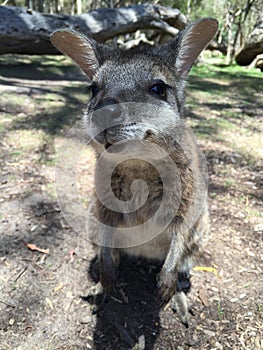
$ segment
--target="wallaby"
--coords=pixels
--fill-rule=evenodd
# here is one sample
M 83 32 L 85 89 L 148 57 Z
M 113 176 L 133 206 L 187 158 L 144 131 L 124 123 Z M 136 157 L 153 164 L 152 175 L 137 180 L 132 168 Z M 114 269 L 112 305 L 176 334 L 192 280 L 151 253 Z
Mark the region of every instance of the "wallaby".
M 126 254 L 164 262 L 157 281 L 158 292 L 164 303 L 168 302 L 184 324 L 188 327 L 190 309 L 186 295 L 190 288 L 190 271 L 193 258 L 199 249 L 203 237 L 209 230 L 209 218 L 206 199 L 205 174 L 203 170 L 202 158 L 190 131 L 184 124 L 184 88 L 187 75 L 198 56 L 217 32 L 218 22 L 211 18 L 203 18 L 192 23 L 179 33 L 176 38 L 158 47 L 152 47 L 142 50 L 125 51 L 101 44 L 74 31 L 68 30 L 58 30 L 52 34 L 51 41 L 60 51 L 73 59 L 85 73 L 91 86 L 91 97 L 84 115 L 84 125 L 87 132 L 92 138 L 91 143 L 97 154 L 97 161 L 95 173 L 95 184 L 101 194 L 95 194 L 95 204 L 92 210 L 93 214 L 88 234 L 91 240 L 96 243 L 100 270 L 100 281 L 89 293 L 95 296 L 105 290 L 110 290 L 116 278 L 121 254 Z M 122 210 L 122 205 L 132 202 L 136 206 L 135 210 Z M 147 183 L 147 194 L 145 199 L 145 186 L 134 182 L 139 179 Z M 113 192 L 119 206 L 110 207 Z M 154 214 L 162 204 L 161 214 L 156 218 Z

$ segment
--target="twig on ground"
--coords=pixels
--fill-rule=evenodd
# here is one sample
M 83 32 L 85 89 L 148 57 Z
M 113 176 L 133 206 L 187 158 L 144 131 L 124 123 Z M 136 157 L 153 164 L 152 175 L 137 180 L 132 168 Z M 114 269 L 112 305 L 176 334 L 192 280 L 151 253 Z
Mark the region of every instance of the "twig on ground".
M 173 350 L 177 349 L 175 348 L 173 342 L 170 342 L 172 350 Z
M 21 278 L 24 273 L 25 273 L 28 268 L 29 267 L 25 267 L 18 275 L 15 279 L 14 282 L 17 282 L 19 278 Z
M 16 305 L 9 301 L 5 299 L 1 298 L 0 297 L 0 302 L 4 304 L 13 308 L 17 307 L 16 306 Z
M 239 340 L 241 344 L 243 349 L 246 350 L 247 350 L 247 347 L 246 347 L 244 342 L 242 338 L 243 337 L 243 333 L 240 338 L 239 336 Z

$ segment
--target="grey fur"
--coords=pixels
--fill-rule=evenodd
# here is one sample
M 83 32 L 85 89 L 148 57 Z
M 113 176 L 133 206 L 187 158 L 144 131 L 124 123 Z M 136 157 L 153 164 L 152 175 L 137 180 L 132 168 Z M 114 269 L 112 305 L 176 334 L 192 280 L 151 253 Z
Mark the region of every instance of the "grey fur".
M 143 207 L 133 213 L 117 213 L 105 207 L 95 196 L 94 217 L 90 222 L 92 229 L 89 235 L 91 240 L 104 242 L 103 247 L 97 246 L 98 255 L 100 260 L 100 283 L 89 292 L 94 295 L 103 289 L 110 289 L 116 277 L 121 253 L 163 261 L 163 266 L 158 278 L 159 296 L 166 302 L 171 301 L 171 307 L 176 310 L 183 323 L 187 326 L 189 320 L 188 303 L 186 293 L 180 289 L 180 281 L 177 275 L 188 276 L 192 258 L 198 251 L 204 234 L 208 232 L 209 220 L 205 193 L 198 192 L 199 184 L 205 182 L 201 159 L 191 133 L 185 126 L 183 118 L 184 94 L 185 79 L 194 62 L 199 54 L 214 36 L 217 30 L 217 20 L 206 18 L 192 23 L 173 40 L 159 47 L 141 51 L 128 52 L 114 49 L 98 43 L 75 32 L 61 30 L 54 33 L 51 39 L 56 47 L 77 62 L 86 74 L 90 82 L 96 82 L 96 92 L 89 102 L 84 117 L 84 124 L 88 133 L 97 137 L 91 142 L 100 160 L 97 164 L 95 180 L 107 199 L 109 188 L 103 188 L 104 177 L 111 165 L 110 153 L 105 152 L 105 146 L 117 143 L 119 141 L 128 141 L 127 146 L 132 148 L 132 140 L 141 140 L 151 145 L 161 147 L 176 165 L 181 183 L 180 204 L 176 199 L 178 195 L 177 178 L 170 175 L 166 160 L 160 157 L 159 164 L 168 174 L 168 187 L 174 201 L 167 202 L 162 216 L 174 216 L 169 226 L 156 237 L 137 246 L 131 245 L 118 249 L 113 247 L 112 240 L 119 240 L 114 235 L 114 226 L 123 228 L 141 224 L 149 219 L 162 200 L 162 185 L 156 171 L 140 160 L 133 159 L 122 164 L 115 170 L 112 182 L 112 191 L 119 200 L 129 201 L 131 196 L 131 183 L 138 178 L 146 181 L 149 191 L 149 199 Z M 109 122 L 105 123 L 103 133 L 100 129 L 103 119 L 96 119 L 95 111 L 103 111 L 103 107 L 108 116 Z M 157 85 L 160 80 L 165 83 L 165 93 L 158 94 L 152 93 L 151 87 Z M 96 218 L 110 226 L 109 232 L 99 232 Z M 121 106 L 122 112 L 108 102 L 126 104 L 128 106 Z M 111 116 L 117 123 L 111 125 Z M 142 232 L 141 235 L 147 237 L 148 232 Z M 161 219 L 157 219 L 156 226 L 160 224 Z M 198 215 L 194 218 L 197 209 Z M 152 160 L 152 155 L 147 156 Z

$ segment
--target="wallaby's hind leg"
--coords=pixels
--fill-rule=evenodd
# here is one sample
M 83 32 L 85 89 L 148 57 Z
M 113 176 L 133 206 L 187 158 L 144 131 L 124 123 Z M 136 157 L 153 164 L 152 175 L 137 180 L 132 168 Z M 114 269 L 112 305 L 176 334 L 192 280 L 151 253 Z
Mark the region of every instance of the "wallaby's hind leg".
M 177 291 L 181 291 L 185 293 L 186 294 L 190 291 L 191 285 L 190 275 L 189 270 L 187 271 L 181 271 L 178 273 L 178 277 L 176 285 L 177 287 Z
M 182 261 L 179 268 L 177 280 L 176 284 L 177 288 L 177 291 L 181 291 L 185 293 L 186 295 L 190 290 L 191 286 L 190 275 L 190 271 L 192 268 L 193 263 L 192 261 L 192 257 L 190 256 L 186 256 L 182 258 Z
M 173 311 L 176 312 L 181 321 L 186 327 L 187 329 L 189 326 L 189 310 L 188 301 L 187 297 L 185 293 L 180 291 L 176 291 L 176 292 L 170 301 L 170 306 Z
M 190 290 L 191 286 L 190 275 L 191 260 L 189 257 L 184 259 L 182 264 L 178 273 L 178 277 L 176 283 L 176 291 L 174 295 L 170 301 L 170 306 L 172 310 L 178 314 L 178 316 L 184 325 L 188 328 L 189 326 L 189 312 L 193 315 L 193 311 L 189 307 L 188 301 L 187 294 Z
M 119 250 L 108 247 L 102 247 L 100 253 L 100 281 L 102 285 L 105 290 L 109 290 L 111 289 L 113 284 L 116 280 L 118 275 L 118 269 L 120 258 Z
M 93 313 L 97 312 L 104 302 L 106 297 L 106 292 L 110 290 L 113 284 L 116 280 L 118 275 L 119 256 L 119 252 L 117 249 L 113 249 L 108 247 L 101 247 L 98 257 L 98 261 L 99 267 L 99 282 L 94 286 L 89 289 L 88 294 L 86 298 L 93 306 Z

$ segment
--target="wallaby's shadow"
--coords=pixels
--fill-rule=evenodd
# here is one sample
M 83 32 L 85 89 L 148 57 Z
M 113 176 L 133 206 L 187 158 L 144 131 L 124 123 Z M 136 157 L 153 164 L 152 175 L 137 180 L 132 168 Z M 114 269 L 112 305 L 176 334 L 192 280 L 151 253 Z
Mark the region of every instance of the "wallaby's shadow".
M 161 266 L 157 263 L 150 263 L 143 260 L 134 259 L 126 257 L 122 257 L 119 269 L 119 275 L 117 280 L 111 293 L 107 294 L 105 301 L 99 309 L 97 313 L 97 321 L 94 333 L 94 349 L 100 350 L 107 349 L 132 349 L 138 341 L 145 341 L 145 349 L 153 349 L 154 344 L 160 330 L 160 319 L 159 315 L 161 306 L 159 301 L 156 297 L 156 276 L 160 270 Z M 92 279 L 96 281 L 96 265 L 95 260 L 90 264 L 89 274 Z

